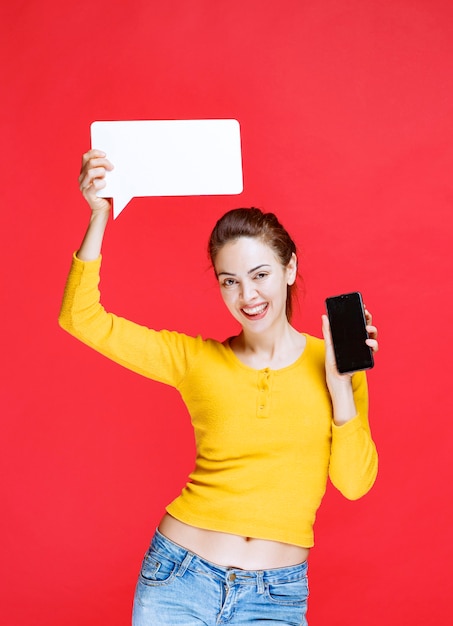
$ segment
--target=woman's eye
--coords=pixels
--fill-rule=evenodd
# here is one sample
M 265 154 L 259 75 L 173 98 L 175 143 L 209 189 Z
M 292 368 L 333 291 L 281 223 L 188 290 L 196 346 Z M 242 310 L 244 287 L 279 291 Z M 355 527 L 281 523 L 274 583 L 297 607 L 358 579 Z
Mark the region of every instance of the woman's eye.
M 231 278 L 228 278 L 224 280 L 222 284 L 223 284 L 224 287 L 232 287 L 235 283 L 236 282 L 235 280 Z
M 255 275 L 256 280 L 257 279 L 260 280 L 264 278 L 268 275 L 266 272 L 261 272 Z

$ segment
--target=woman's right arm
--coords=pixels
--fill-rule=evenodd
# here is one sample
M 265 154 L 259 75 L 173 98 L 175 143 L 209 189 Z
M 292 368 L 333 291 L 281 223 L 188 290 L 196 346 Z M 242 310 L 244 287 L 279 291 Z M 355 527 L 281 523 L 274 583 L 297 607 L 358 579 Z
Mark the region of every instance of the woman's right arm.
M 110 199 L 101 198 L 96 195 L 98 191 L 106 186 L 105 178 L 106 172 L 112 170 L 113 166 L 107 158 L 104 152 L 97 150 L 91 150 L 82 156 L 82 165 L 79 177 L 79 183 L 80 189 L 91 210 L 91 215 L 88 227 L 81 245 L 77 253 L 77 258 L 83 261 L 94 261 L 100 256 L 102 243 L 112 204 Z
M 107 312 L 101 304 L 99 288 L 101 258 L 100 256 L 103 238 L 111 209 L 111 200 L 97 197 L 96 192 L 105 186 L 105 174 L 113 168 L 103 152 L 92 150 L 84 154 L 79 180 L 80 189 L 91 209 L 90 222 L 79 250 L 74 256 L 71 269 L 67 281 L 59 318 L 60 326 L 81 341 L 106 357 L 140 374 L 176 387 L 184 376 L 190 360 L 199 348 L 201 341 L 175 332 L 152 330 Z

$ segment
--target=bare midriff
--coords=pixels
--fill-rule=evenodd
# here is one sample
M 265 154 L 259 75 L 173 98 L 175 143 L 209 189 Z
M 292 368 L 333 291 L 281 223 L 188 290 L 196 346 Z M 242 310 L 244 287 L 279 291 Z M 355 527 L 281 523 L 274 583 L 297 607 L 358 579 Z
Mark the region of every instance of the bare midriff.
M 309 553 L 309 548 L 284 543 L 208 530 L 192 526 L 184 523 L 166 513 L 159 525 L 159 532 L 170 540 L 203 558 L 213 563 L 221 566 L 238 568 L 246 570 L 260 570 L 287 567 L 299 564 L 307 560 Z

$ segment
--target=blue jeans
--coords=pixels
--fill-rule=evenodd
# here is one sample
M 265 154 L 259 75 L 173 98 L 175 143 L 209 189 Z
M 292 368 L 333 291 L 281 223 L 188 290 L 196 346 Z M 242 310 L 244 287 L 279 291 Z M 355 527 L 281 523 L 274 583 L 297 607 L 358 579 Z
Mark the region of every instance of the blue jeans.
M 134 597 L 133 626 L 226 626 L 264 625 L 307 626 L 306 615 L 308 593 L 307 562 L 295 566 L 265 570 L 245 570 L 215 565 L 167 539 L 157 530 L 150 547 L 144 558 Z

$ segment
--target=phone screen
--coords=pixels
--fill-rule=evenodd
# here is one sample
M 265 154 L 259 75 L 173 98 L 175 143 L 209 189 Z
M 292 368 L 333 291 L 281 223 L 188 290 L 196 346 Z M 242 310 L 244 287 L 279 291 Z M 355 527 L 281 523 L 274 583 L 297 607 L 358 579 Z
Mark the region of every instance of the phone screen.
M 346 373 L 373 368 L 374 363 L 372 351 L 365 343 L 368 336 L 362 298 L 359 291 L 332 297 L 326 299 L 326 306 L 329 319 L 337 366 L 339 373 Z

